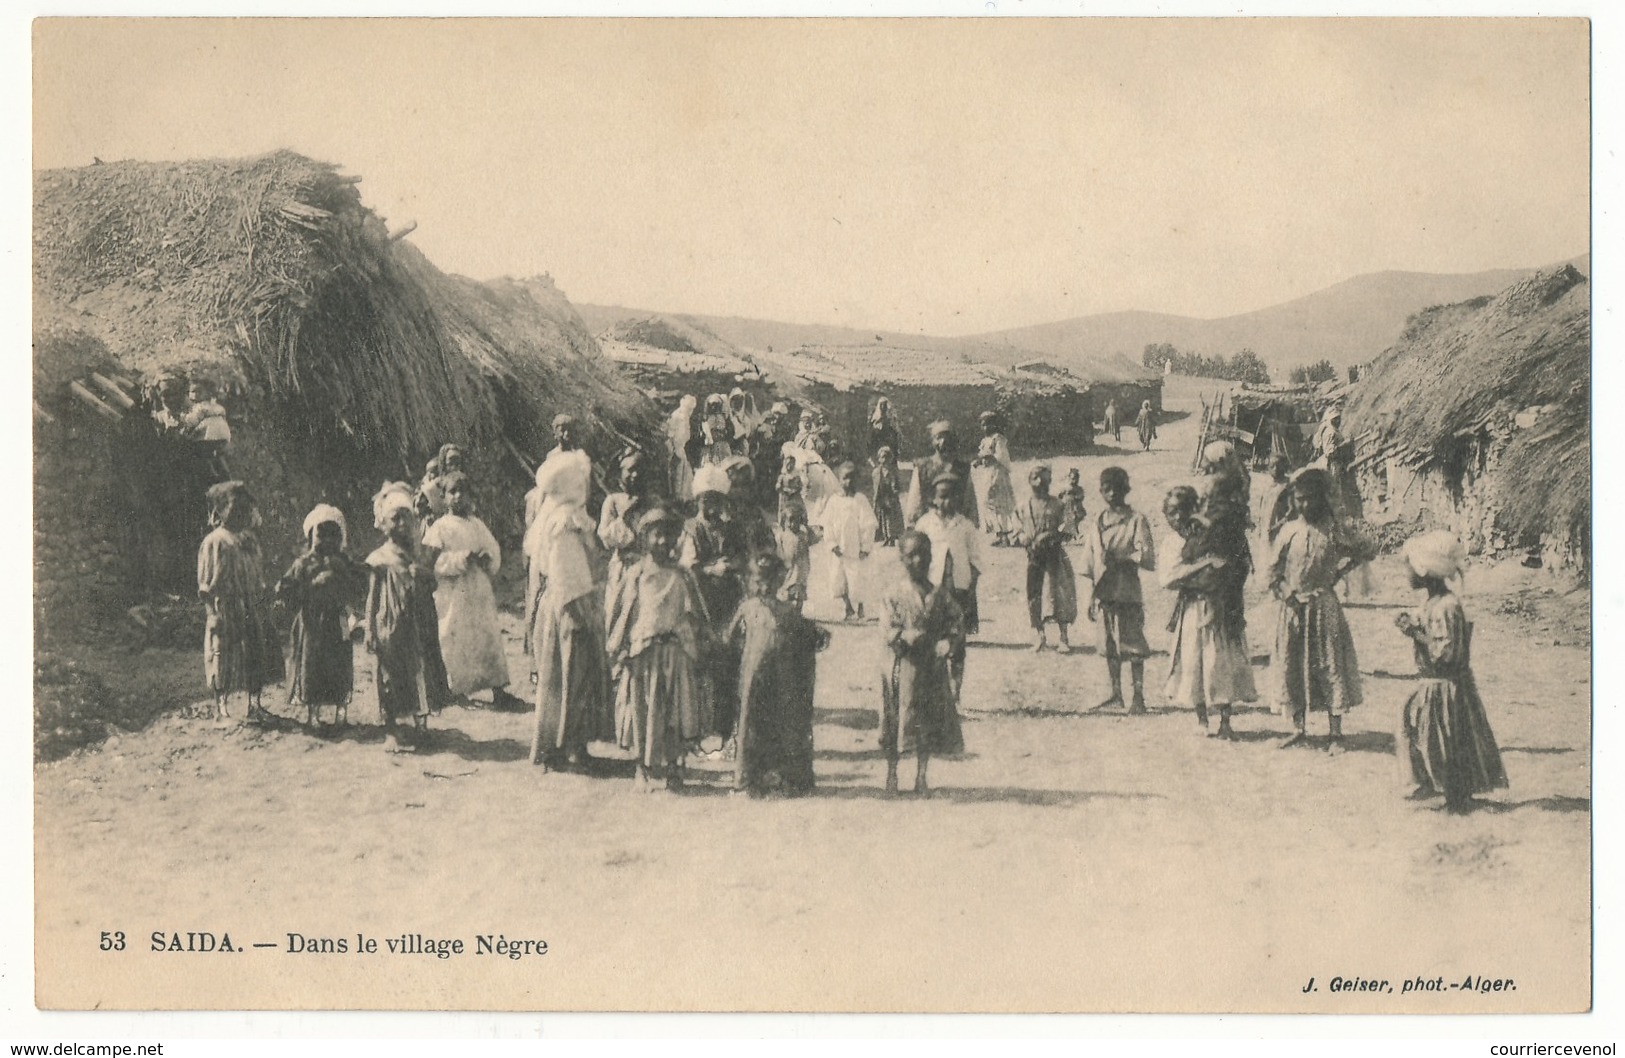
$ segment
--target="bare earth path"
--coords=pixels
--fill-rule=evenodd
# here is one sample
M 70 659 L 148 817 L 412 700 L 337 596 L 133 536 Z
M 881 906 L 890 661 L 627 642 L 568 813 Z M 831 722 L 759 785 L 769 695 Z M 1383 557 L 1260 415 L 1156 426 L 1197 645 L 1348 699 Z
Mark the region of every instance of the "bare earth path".
M 934 800 L 882 799 L 876 737 L 878 645 L 874 628 L 834 627 L 817 686 L 818 797 L 760 802 L 725 796 L 707 771 L 687 795 L 634 796 L 623 776 L 543 775 L 526 762 L 530 716 L 455 708 L 440 716 L 435 751 L 397 758 L 381 753 L 370 682 L 362 683 L 345 738 L 316 739 L 290 723 L 262 730 L 171 719 L 36 770 L 39 999 L 45 1006 L 852 1010 L 1518 1011 L 1583 1009 L 1590 1003 L 1590 643 L 1551 644 L 1551 632 L 1494 611 L 1497 599 L 1548 583 L 1529 571 L 1494 571 L 1468 583 L 1477 672 L 1513 785 L 1465 818 L 1404 801 L 1393 750 L 1394 717 L 1410 686 L 1404 679 L 1367 675 L 1367 704 L 1349 719 L 1353 753 L 1275 749 L 1286 721 L 1258 708 L 1241 713 L 1234 745 L 1201 739 L 1190 713 L 1159 709 L 1165 657 L 1151 660 L 1147 718 L 1084 713 L 1106 690 L 1099 657 L 1027 652 L 1019 551 L 995 549 L 983 583 L 984 632 L 971 651 L 964 694 L 966 757 L 933 764 Z M 1167 425 L 1155 451 L 1056 461 L 1081 467 L 1093 510 L 1099 468 L 1118 461 L 1134 476 L 1132 502 L 1154 513 L 1167 486 L 1186 476 L 1195 423 L 1192 416 Z M 1411 672 L 1392 606 L 1413 602 L 1390 561 L 1373 604 L 1349 610 L 1365 672 Z M 152 953 L 152 932 L 226 932 L 243 953 Z M 464 941 L 462 955 L 389 955 L 384 939 L 407 933 Z M 476 936 L 547 940 L 549 954 L 515 959 L 473 952 Z M 347 954 L 289 953 L 289 933 L 347 939 Z M 1159 644 L 1169 602 L 1148 580 L 1148 634 Z M 1482 994 L 1449 987 L 1468 978 L 1513 979 L 1514 989 Z M 1388 980 L 1392 991 L 1331 991 L 1333 977 Z M 1267 653 L 1270 618 L 1259 607 L 1250 628 L 1254 654 Z M 1444 991 L 1401 994 L 1404 980 L 1443 978 Z M 125 951 L 99 952 L 101 931 L 124 930 Z M 356 954 L 357 932 L 379 939 L 379 954 Z M 528 672 L 510 624 L 513 672 Z

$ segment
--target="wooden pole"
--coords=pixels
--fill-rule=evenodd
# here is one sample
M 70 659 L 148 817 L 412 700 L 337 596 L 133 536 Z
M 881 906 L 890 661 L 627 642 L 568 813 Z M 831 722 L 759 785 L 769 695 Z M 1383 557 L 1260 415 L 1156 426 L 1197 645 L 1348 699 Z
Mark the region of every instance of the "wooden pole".
M 125 410 L 132 409 L 135 405 L 135 400 L 129 396 L 118 386 L 108 378 L 98 373 L 92 373 L 90 377 L 96 384 Z
M 70 382 L 70 390 L 79 398 L 99 413 L 113 421 L 119 421 L 123 418 L 120 412 L 97 397 L 79 381 Z

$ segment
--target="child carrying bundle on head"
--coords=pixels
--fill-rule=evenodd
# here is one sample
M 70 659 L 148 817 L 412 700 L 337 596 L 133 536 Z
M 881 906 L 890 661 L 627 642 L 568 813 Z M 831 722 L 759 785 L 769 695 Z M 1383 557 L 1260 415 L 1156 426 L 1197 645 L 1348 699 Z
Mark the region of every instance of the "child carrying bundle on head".
M 1311 710 L 1329 714 L 1329 754 L 1342 753 L 1342 715 L 1363 700 L 1354 642 L 1335 591 L 1337 580 L 1360 559 L 1340 540 L 1328 492 L 1328 477 L 1324 470 L 1314 466 L 1302 468 L 1290 479 L 1295 516 L 1280 531 L 1272 560 L 1269 587 L 1280 600 L 1270 678 L 1278 686 L 1271 699 L 1292 712 L 1294 731 L 1281 745 L 1283 749 L 1306 741 L 1306 715 Z
M 799 613 L 799 607 L 780 598 L 780 585 L 785 573 L 784 563 L 774 554 L 762 553 L 751 558 L 748 592 L 729 626 L 728 637 L 742 655 L 739 680 L 740 710 L 735 788 L 756 796 L 773 789 L 797 797 L 813 791 L 813 732 L 816 653 L 829 644 L 829 634 Z
M 894 579 L 882 595 L 879 626 L 885 651 L 882 679 L 882 713 L 880 743 L 887 756 L 886 793 L 898 791 L 898 765 L 902 754 L 913 753 L 917 760 L 914 791 L 923 798 L 930 795 L 927 773 L 930 756 L 963 753 L 964 745 L 957 703 L 964 668 L 953 665 L 954 657 L 964 658 L 963 614 L 949 589 L 929 577 L 934 564 L 933 542 L 920 531 L 908 531 L 898 545 L 905 576 Z
M 365 621 L 366 647 L 376 658 L 376 692 L 386 732 L 386 752 L 413 752 L 427 735 L 429 715 L 438 711 L 452 698 L 440 649 L 434 575 L 430 567 L 419 560 L 417 545 L 418 532 L 413 490 L 403 482 L 389 483 L 374 497 L 375 525 L 386 533 L 386 540 L 366 560 L 370 575 Z M 401 723 L 409 717 L 414 727 L 410 735 L 400 730 Z
M 510 678 L 492 580 L 501 565 L 501 547 L 483 521 L 472 514 L 472 494 L 469 479 L 459 470 L 439 479 L 448 509 L 425 532 L 422 543 L 430 555 L 436 580 L 435 601 L 439 619 L 439 638 L 451 692 L 466 702 L 474 692 L 491 689 L 494 707 L 511 710 L 524 709 L 525 702 L 505 690 Z
M 636 754 L 634 789 L 647 792 L 652 778 L 663 778 L 669 790 L 683 786 L 681 765 L 689 744 L 703 737 L 711 725 L 704 681 L 700 678 L 701 644 L 709 634 L 707 611 L 693 573 L 678 564 L 677 549 L 683 530 L 682 514 L 664 505 L 655 505 L 638 518 L 643 557 L 627 571 L 609 611 L 607 649 L 616 682 L 615 710 L 618 745 Z
M 1077 618 L 1077 596 L 1073 569 L 1063 547 L 1064 504 L 1050 493 L 1051 473 L 1049 466 L 1039 465 L 1029 472 L 1030 498 L 1017 512 L 1018 535 L 1027 552 L 1026 596 L 1030 623 L 1035 635 L 1034 652 L 1041 651 L 1047 644 L 1045 630 L 1046 620 L 1053 621 L 1057 629 L 1059 654 L 1070 653 L 1068 628 Z M 1048 584 L 1049 614 L 1045 613 L 1045 589 Z
M 302 523 L 307 550 L 295 560 L 276 585 L 276 604 L 291 613 L 287 677 L 289 704 L 306 707 L 306 725 L 317 725 L 324 706 L 333 706 L 335 725 L 344 722 L 354 683 L 354 641 L 362 629 L 352 621 L 353 611 L 365 600 L 368 575 L 365 567 L 346 555 L 347 527 L 343 513 L 333 505 L 317 504 Z
M 906 527 L 902 505 L 903 491 L 894 447 L 884 444 L 876 451 L 872 475 L 873 509 L 877 523 L 876 540 L 884 547 L 896 546 L 898 539 Z
M 1401 709 L 1397 745 L 1401 775 L 1413 789 L 1412 799 L 1443 795 L 1449 812 L 1466 812 L 1472 807 L 1472 795 L 1509 786 L 1503 763 L 1470 666 L 1472 626 L 1449 582 L 1461 580 L 1465 562 L 1464 550 L 1453 534 L 1435 530 L 1410 539 L 1402 549 L 1413 587 L 1428 594 L 1419 612 L 1400 613 L 1395 626 L 1412 640 L 1420 683 Z
M 831 595 L 843 604 L 845 620 L 863 620 L 865 614 L 863 586 L 865 581 L 868 557 L 876 539 L 877 521 L 869 499 L 858 491 L 858 471 L 855 463 L 848 458 L 835 468 L 841 491 L 827 500 L 820 515 L 823 537 L 828 544 L 831 558 L 829 583 Z
M 1197 512 L 1199 500 L 1196 490 L 1181 485 L 1168 492 L 1163 508 L 1171 533 L 1163 539 L 1157 563 L 1160 584 L 1178 593 L 1168 629 L 1172 634 L 1169 673 L 1164 692 L 1171 703 L 1195 710 L 1201 729 L 1208 730 L 1210 706 L 1218 708 L 1219 724 L 1214 737 L 1232 739 L 1231 704 L 1257 697 L 1245 645 L 1235 622 L 1226 618 L 1230 584 L 1225 575 L 1229 557 L 1207 550 L 1205 528 Z
M 275 682 L 282 666 L 280 647 L 267 608 L 267 593 L 260 547 L 254 531 L 256 510 L 254 498 L 242 481 L 228 481 L 211 486 L 207 493 L 213 528 L 200 544 L 197 566 L 198 593 L 206 608 L 205 677 L 214 698 L 215 718 L 228 719 L 230 694 L 241 691 L 248 695 L 248 721 L 257 722 L 269 717 L 259 701 L 264 684 Z
M 1152 571 L 1156 565 L 1150 521 L 1126 502 L 1131 487 L 1128 473 L 1115 465 L 1102 471 L 1098 484 L 1105 508 L 1087 523 L 1082 574 L 1094 581 L 1088 613 L 1091 620 L 1098 622 L 1101 654 L 1106 658 L 1111 694 L 1094 708 L 1101 709 L 1123 706 L 1121 669 L 1124 659 L 1130 663 L 1133 693 L 1129 713 L 1145 714 L 1144 685 L 1144 664 L 1151 651 L 1144 634 L 1144 611 L 1139 574 L 1141 570 Z

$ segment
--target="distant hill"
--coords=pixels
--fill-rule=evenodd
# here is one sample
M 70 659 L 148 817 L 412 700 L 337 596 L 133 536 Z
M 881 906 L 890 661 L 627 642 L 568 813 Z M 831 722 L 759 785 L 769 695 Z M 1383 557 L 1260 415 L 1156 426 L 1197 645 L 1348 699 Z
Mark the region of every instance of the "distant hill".
M 1399 338 L 1408 317 L 1424 308 L 1493 294 L 1534 273 L 1538 269 L 1502 269 L 1469 274 L 1441 274 L 1389 271 L 1358 276 L 1301 298 L 1256 311 L 1211 320 L 1147 312 L 1106 313 L 974 336 L 991 349 L 1004 343 L 1015 348 L 1002 362 L 1034 349 L 1065 365 L 1114 353 L 1138 360 L 1147 344 L 1167 341 L 1183 351 L 1226 356 L 1250 347 L 1270 366 L 1272 377 L 1281 382 L 1292 367 L 1326 358 L 1340 368 L 1369 360 Z M 1568 261 L 1583 273 L 1589 273 L 1589 254 Z
M 1226 356 L 1250 347 L 1270 366 L 1272 377 L 1283 382 L 1292 367 L 1326 358 L 1340 368 L 1369 360 L 1398 339 L 1408 317 L 1425 308 L 1495 293 L 1537 271 L 1532 268 L 1453 274 L 1389 271 L 1358 276 L 1300 298 L 1248 313 L 1212 319 L 1139 311 L 1113 312 L 970 336 L 950 337 L 724 316 L 662 313 L 654 310 L 575 303 L 588 328 L 597 335 L 628 319 L 667 315 L 708 332 L 741 349 L 788 351 L 801 346 L 893 344 L 1010 365 L 1041 357 L 1086 376 L 1134 370 L 1147 343 L 1168 342 L 1184 351 Z M 1589 275 L 1589 254 L 1566 261 Z

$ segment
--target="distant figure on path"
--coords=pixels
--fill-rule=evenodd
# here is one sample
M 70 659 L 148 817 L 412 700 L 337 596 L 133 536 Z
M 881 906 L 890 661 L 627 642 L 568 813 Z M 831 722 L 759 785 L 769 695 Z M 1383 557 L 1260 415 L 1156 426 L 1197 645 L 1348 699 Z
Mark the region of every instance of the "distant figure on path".
M 1142 402 L 1141 408 L 1135 422 L 1135 426 L 1142 446 L 1142 451 L 1150 451 L 1152 442 L 1157 436 L 1156 414 L 1152 406 L 1151 401 L 1147 399 Z
M 889 448 L 895 456 L 901 454 L 901 438 L 889 398 L 881 396 L 877 398 L 870 420 L 869 445 L 866 455 L 872 460 L 877 460 L 880 449 Z
M 1121 441 L 1121 413 L 1116 398 L 1109 399 L 1104 412 L 1103 432 L 1111 433 L 1115 441 Z

